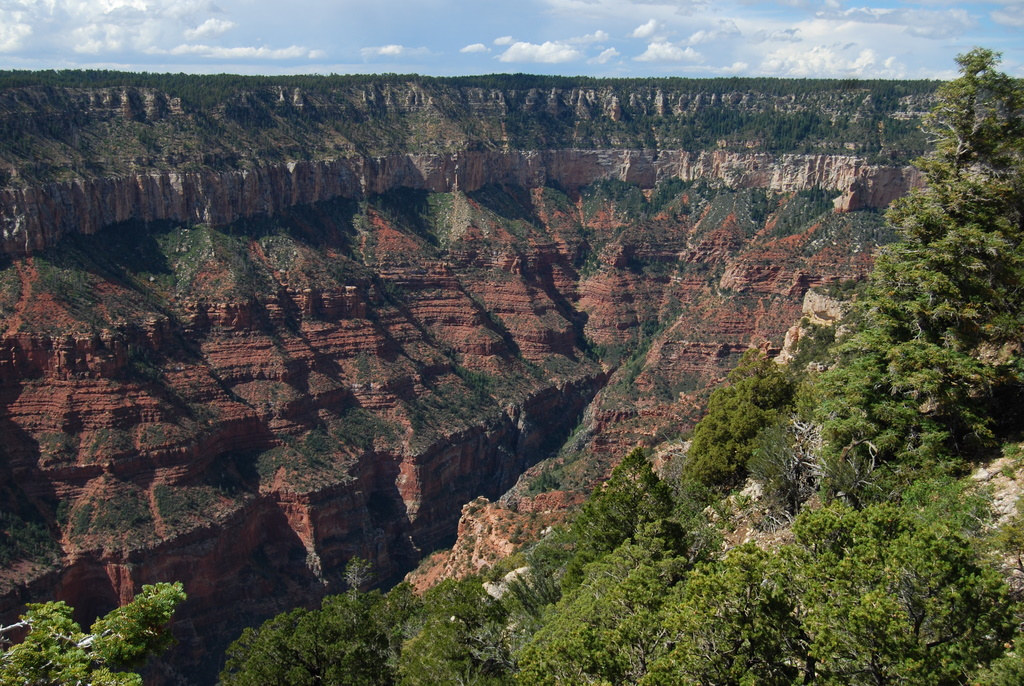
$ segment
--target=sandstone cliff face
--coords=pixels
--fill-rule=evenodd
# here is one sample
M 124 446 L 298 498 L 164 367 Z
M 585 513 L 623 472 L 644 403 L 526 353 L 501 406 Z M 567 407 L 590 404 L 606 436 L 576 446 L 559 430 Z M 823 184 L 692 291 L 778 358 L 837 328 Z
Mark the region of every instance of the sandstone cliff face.
M 860 278 L 872 267 L 874 246 L 891 239 L 874 214 L 833 212 L 828 197 L 814 199 L 812 194 L 771 195 L 756 189 L 720 193 L 692 188 L 683 192 L 684 201 L 647 219 L 639 230 L 611 214 L 591 218 L 595 232 L 617 234 L 601 252 L 605 266 L 580 284 L 580 303 L 590 314 L 584 330 L 609 360 L 618 358 L 620 366 L 587 412 L 584 439 L 577 448 L 587 455 L 587 464 L 556 465 L 563 487 L 605 475 L 610 465 L 639 442 L 651 445 L 689 429 L 700 416 L 707 389 L 722 381 L 740 353 L 753 346 L 775 353 L 789 324 L 800 318 L 801 302 L 809 288 L 847 278 Z M 576 460 L 571 450 L 566 459 Z
M 791 364 L 796 358 L 797 347 L 804 338 L 815 333 L 815 328 L 826 327 L 834 327 L 842 329 L 841 319 L 851 310 L 852 301 L 839 299 L 816 291 L 808 291 L 805 295 L 801 309 L 802 319 L 787 330 L 783 341 L 783 345 L 776 359 L 779 363 Z
M 323 161 L 352 156 L 374 158 L 405 154 L 457 154 L 467 150 L 654 149 L 666 150 L 799 151 L 814 154 L 869 154 L 892 160 L 910 160 L 925 149 L 913 122 L 930 106 L 935 82 L 808 82 L 804 80 L 718 79 L 660 81 L 609 80 L 589 88 L 567 79 L 513 75 L 461 79 L 333 77 L 320 79 L 191 77 L 186 79 L 169 75 L 64 74 L 10 76 L 0 94 L 0 185 L 24 187 L 75 178 L 124 178 L 138 173 L 246 169 L 296 160 Z
M 341 189 L 332 172 L 276 168 L 192 187 L 180 177 L 158 201 L 131 195 L 155 215 L 134 215 L 132 202 L 110 209 L 135 220 L 105 228 L 103 218 L 86 231 L 74 222 L 103 206 L 83 193 L 64 210 L 32 216 L 69 219 L 27 255 L 13 254 L 0 274 L 0 424 L 6 437 L 0 467 L 23 516 L 41 523 L 54 539 L 54 559 L 35 558 L 3 575 L 0 609 L 11 614 L 26 600 L 59 597 L 89 616 L 128 598 L 144 583 L 181 578 L 190 597 L 177 630 L 182 646 L 159 668 L 161 680 L 210 680 L 221 650 L 244 625 L 342 588 L 343 564 L 355 554 L 370 560 L 381 582 L 396 580 L 426 553 L 453 541 L 463 506 L 480 495 L 495 501 L 582 422 L 558 476 L 569 488 L 594 483 L 627 448 L 685 429 L 697 415 L 704 388 L 722 377 L 748 345 L 777 346 L 809 286 L 864 273 L 880 235 L 875 213 L 834 212 L 830 201 L 847 187 L 820 196 L 823 179 L 849 180 L 867 168 L 793 157 L 775 172 L 766 158 L 574 151 L 379 160 L 345 181 L 359 201 L 318 199 L 322 189 Z M 530 516 L 521 498 L 517 515 Z
M 415 227 L 379 209 L 340 203 L 297 208 L 244 235 L 178 225 L 105 231 L 11 263 L 3 272 L 0 396 L 5 484 L 26 517 L 41 522 L 56 540 L 56 562 L 14 566 L 3 573 L 1 607 L 9 615 L 24 601 L 54 597 L 68 601 L 88 617 L 130 597 L 143 584 L 166 578 L 183 579 L 189 596 L 180 651 L 168 661 L 210 678 L 223 649 L 245 624 L 343 587 L 343 565 L 355 554 L 369 560 L 382 584 L 399 578 L 425 553 L 452 541 L 462 505 L 480 495 L 496 499 L 532 464 L 552 450 L 606 379 L 606 371 L 585 355 L 573 313 L 574 253 L 581 239 L 569 230 L 508 234 L 502 218 L 460 195 L 466 221 L 473 225 L 447 260 Z
M 65 236 L 74 233 L 91 234 L 116 223 L 166 221 L 225 225 L 243 218 L 271 216 L 291 207 L 340 198 L 361 198 L 401 188 L 443 193 L 455 191 L 472 192 L 492 183 L 537 189 L 549 185 L 575 190 L 609 177 L 651 189 L 662 179 L 715 180 L 730 188 L 759 188 L 787 192 L 818 188 L 842 192 L 835 205 L 843 211 L 884 207 L 922 181 L 915 168 L 871 165 L 856 157 L 831 155 L 774 155 L 749 153 L 624 150 L 557 150 L 538 152 L 474 152 L 440 155 L 402 155 L 379 158 L 352 157 L 327 161 L 303 161 L 236 171 L 164 172 L 72 181 L 30 187 L 0 189 L 0 252 L 23 255 L 55 245 Z

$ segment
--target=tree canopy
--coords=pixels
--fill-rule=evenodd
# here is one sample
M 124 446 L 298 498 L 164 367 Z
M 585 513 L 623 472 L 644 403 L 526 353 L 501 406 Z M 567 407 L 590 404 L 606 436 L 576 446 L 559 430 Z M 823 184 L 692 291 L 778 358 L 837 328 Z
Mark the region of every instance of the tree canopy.
M 72 617 L 73 609 L 62 601 L 31 604 L 19 623 L 5 629 L 25 628 L 28 632 L 23 640 L 0 653 L 0 684 L 7 686 L 30 684 L 93 684 L 97 686 L 142 686 L 140 674 L 124 670 L 141 666 L 148 656 L 163 652 L 174 640 L 165 627 L 175 609 L 185 598 L 181 582 L 145 585 L 132 602 L 111 612 L 95 621 L 87 634 Z

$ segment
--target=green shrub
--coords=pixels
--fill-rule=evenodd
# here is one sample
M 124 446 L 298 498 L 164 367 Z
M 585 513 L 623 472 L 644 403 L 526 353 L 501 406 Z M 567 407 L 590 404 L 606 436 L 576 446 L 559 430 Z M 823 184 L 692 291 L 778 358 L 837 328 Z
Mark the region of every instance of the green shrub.
M 776 422 L 793 408 L 796 387 L 787 370 L 766 357 L 761 351 L 753 349 L 745 353 L 739 364 L 728 376 L 729 385 L 715 390 L 709 399 L 707 415 L 694 428 L 693 440 L 681 472 L 681 479 L 714 488 L 727 489 L 740 483 L 747 473 L 747 465 L 754 452 L 755 438 L 761 430 Z

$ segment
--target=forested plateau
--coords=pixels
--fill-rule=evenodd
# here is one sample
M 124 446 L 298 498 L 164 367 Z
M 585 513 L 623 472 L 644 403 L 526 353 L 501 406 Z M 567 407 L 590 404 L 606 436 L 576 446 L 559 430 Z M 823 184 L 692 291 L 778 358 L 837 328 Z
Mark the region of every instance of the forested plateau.
M 850 583 L 851 596 L 872 586 L 874 566 L 846 552 L 874 546 L 890 567 L 924 524 L 914 507 L 951 511 L 960 537 L 980 505 L 953 487 L 908 489 L 922 474 L 953 480 L 977 460 L 990 459 L 1018 427 L 1020 306 L 1007 283 L 1019 277 L 1021 87 L 1011 80 L 969 94 L 983 122 L 991 100 L 993 124 L 950 152 L 919 129 L 968 96 L 936 83 L 729 79 L 591 80 L 505 75 L 443 79 L 420 77 L 233 77 L 70 72 L 0 72 L 0 249 L 0 424 L 0 610 L 12 621 L 28 602 L 64 599 L 86 623 L 130 601 L 144 585 L 180 581 L 186 594 L 171 629 L 178 644 L 147 669 L 153 683 L 211 683 L 225 664 L 236 683 L 271 683 L 280 677 L 247 670 L 288 661 L 265 652 L 282 630 L 324 621 L 324 611 L 283 615 L 224 654 L 243 629 L 292 608 L 323 603 L 344 623 L 321 631 L 362 632 L 360 640 L 334 644 L 334 683 L 453 683 L 558 682 L 741 683 L 740 660 L 709 676 L 684 671 L 700 661 L 681 638 L 701 612 L 720 610 L 712 590 L 744 588 L 734 569 L 781 580 L 765 597 L 777 639 L 795 647 L 754 677 L 841 683 L 853 672 L 827 662 L 840 601 L 810 592 L 841 557 L 870 571 Z M 489 601 L 479 579 L 445 582 L 419 600 L 402 584 L 386 596 L 359 588 L 394 585 L 427 554 L 455 543 L 460 514 L 480 509 L 479 496 L 501 503 L 519 527 L 503 555 L 549 531 L 547 538 L 494 567 L 493 575 L 530 567 L 533 576 L 511 575 L 520 613 Z M 794 530 L 807 567 L 778 567 L 777 553 L 745 547 L 722 558 L 720 522 L 728 520 L 725 493 L 758 478 L 761 530 Z M 831 353 L 835 327 L 793 329 L 790 372 L 772 363 L 812 287 L 857 304 L 844 323 L 882 317 Z M 993 575 L 981 570 L 974 603 L 988 614 L 978 636 L 1009 645 L 1015 611 Z M 982 655 L 956 642 L 956 656 L 939 658 L 951 680 L 1002 658 L 1005 646 Z M 956 242 L 940 231 L 946 204 L 992 220 Z M 570 526 L 547 528 L 565 507 L 612 475 Z M 638 624 L 583 601 L 615 595 L 647 618 Z M 920 253 L 920 242 L 944 241 L 935 263 L 917 263 L 908 277 L 901 256 Z M 583 636 L 559 623 L 590 616 L 621 622 Z M 887 361 L 895 339 L 917 330 L 943 354 L 910 342 Z M 783 475 L 768 456 L 801 452 L 814 454 Z M 939 550 L 975 572 L 974 550 Z M 609 641 L 627 652 L 586 655 L 593 641 Z M 639 446 L 656 451 L 661 477 L 652 472 Z M 950 293 L 970 287 L 968 306 L 954 306 Z M 919 671 L 935 666 L 905 644 Z M 891 219 L 883 209 L 916 188 Z M 805 502 L 826 508 L 798 523 Z M 564 664 L 545 663 L 548 655 L 578 655 Z M 956 197 L 933 199 L 942 181 Z M 990 63 L 971 78 L 995 78 Z M 581 646 L 544 643 L 576 636 Z M 879 666 L 882 676 L 914 666 Z M 649 640 L 654 621 L 669 628 Z

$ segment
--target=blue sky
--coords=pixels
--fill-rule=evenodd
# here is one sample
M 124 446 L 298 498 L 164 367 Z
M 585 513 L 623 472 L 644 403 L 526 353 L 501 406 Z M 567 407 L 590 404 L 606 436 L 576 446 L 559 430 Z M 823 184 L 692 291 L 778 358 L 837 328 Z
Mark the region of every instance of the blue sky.
M 0 0 L 0 69 L 112 68 L 136 71 L 267 74 L 306 73 L 416 73 L 441 76 L 509 72 L 601 76 L 742 76 L 900 78 L 948 78 L 955 75 L 954 55 L 979 45 L 1004 52 L 1003 70 L 1024 77 L 1024 0 L 986 2 L 865 0 L 547 0 L 274 0 Z

